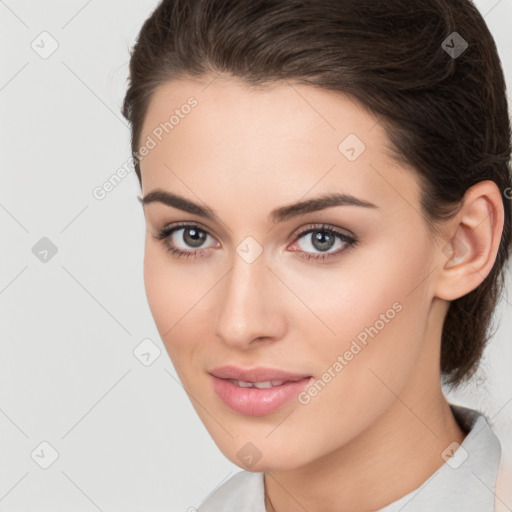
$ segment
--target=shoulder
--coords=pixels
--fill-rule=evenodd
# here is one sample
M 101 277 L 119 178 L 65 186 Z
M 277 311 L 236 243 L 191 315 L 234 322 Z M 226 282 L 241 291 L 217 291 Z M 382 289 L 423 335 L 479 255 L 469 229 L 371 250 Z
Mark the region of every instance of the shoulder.
M 198 508 L 198 512 L 235 512 L 265 512 L 264 497 L 264 473 L 260 473 L 245 471 L 241 471 L 232 476 L 231 478 L 222 484 L 209 495 Z

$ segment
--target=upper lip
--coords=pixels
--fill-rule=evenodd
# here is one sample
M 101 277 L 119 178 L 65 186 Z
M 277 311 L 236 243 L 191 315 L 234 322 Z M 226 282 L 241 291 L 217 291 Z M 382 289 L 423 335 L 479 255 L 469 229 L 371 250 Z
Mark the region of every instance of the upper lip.
M 231 365 L 226 365 L 212 369 L 209 373 L 213 376 L 224 379 L 232 379 L 248 382 L 283 381 L 295 381 L 310 377 L 312 375 L 291 373 L 278 369 L 262 367 L 248 368 L 242 368 Z

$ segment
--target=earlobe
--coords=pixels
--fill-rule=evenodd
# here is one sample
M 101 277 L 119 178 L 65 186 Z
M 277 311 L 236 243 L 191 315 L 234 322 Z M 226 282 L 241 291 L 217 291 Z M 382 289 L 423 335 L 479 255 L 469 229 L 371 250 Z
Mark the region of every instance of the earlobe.
M 455 219 L 452 219 L 451 238 L 442 248 L 439 255 L 439 269 L 436 297 L 446 300 L 454 300 L 463 296 L 477 288 L 490 272 L 496 259 L 502 233 L 504 220 L 503 202 L 500 191 L 495 183 L 491 181 L 484 181 L 476 184 L 466 192 L 463 205 Z

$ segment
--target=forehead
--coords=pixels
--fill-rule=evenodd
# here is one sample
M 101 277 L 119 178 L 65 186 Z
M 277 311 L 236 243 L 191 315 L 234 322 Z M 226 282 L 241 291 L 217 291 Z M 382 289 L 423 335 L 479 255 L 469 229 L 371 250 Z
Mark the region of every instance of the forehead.
M 196 138 L 203 136 L 220 139 L 245 140 L 244 146 L 255 145 L 260 141 L 266 141 L 266 147 L 279 145 L 280 141 L 293 142 L 318 141 L 327 137 L 328 144 L 350 133 L 356 134 L 362 139 L 371 137 L 373 142 L 385 146 L 388 142 L 385 134 L 378 124 L 378 119 L 358 102 L 345 95 L 314 86 L 280 81 L 261 86 L 252 86 L 237 79 L 206 77 L 200 80 L 182 79 L 166 83 L 155 90 L 148 107 L 142 129 L 142 135 L 149 135 L 171 119 L 170 125 L 160 136 L 175 135 L 186 130 L 188 125 L 193 124 L 193 131 Z M 272 139 L 277 133 L 280 137 L 276 142 Z M 238 132 L 242 125 L 245 129 L 244 133 Z M 185 122 L 189 117 L 193 120 Z
M 208 195 L 207 188 L 215 187 L 227 194 L 246 194 L 249 201 L 254 196 L 274 198 L 270 203 L 290 202 L 302 197 L 315 187 L 320 191 L 336 190 L 363 197 L 372 202 L 397 201 L 397 194 L 417 195 L 417 184 L 412 173 L 394 160 L 387 135 L 375 116 L 356 101 L 344 95 L 312 86 L 281 81 L 262 87 L 250 87 L 237 79 L 210 78 L 199 81 L 183 79 L 167 83 L 156 89 L 148 108 L 141 133 L 140 146 L 150 140 L 152 148 L 141 161 L 143 195 L 155 188 L 190 190 Z

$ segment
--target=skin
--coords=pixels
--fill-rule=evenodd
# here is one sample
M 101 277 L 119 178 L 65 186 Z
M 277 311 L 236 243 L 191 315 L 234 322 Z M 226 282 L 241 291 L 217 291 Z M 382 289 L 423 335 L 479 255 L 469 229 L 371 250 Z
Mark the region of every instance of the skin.
M 209 76 L 200 81 L 182 79 L 160 86 L 151 99 L 140 141 L 193 95 L 199 103 L 142 161 L 142 197 L 157 188 L 180 195 L 214 210 L 222 222 L 212 221 L 157 202 L 144 205 L 147 233 L 145 242 L 144 277 L 149 305 L 162 340 L 194 408 L 224 456 L 242 468 L 265 473 L 268 511 L 359 512 L 379 509 L 417 488 L 445 462 L 441 454 L 453 442 L 463 443 L 465 435 L 456 422 L 441 389 L 439 359 L 442 323 L 450 302 L 476 288 L 489 272 L 496 258 L 503 221 L 500 192 L 493 182 L 481 182 L 467 191 L 463 208 L 433 236 L 419 210 L 420 189 L 415 172 L 393 158 L 386 134 L 377 118 L 351 99 L 316 87 L 280 82 L 266 88 L 250 89 L 234 78 Z M 293 399 L 275 413 L 257 417 L 241 415 L 227 408 L 213 390 L 208 371 L 219 365 L 266 366 L 320 378 L 365 328 L 371 326 L 397 302 L 403 307 L 306 406 Z M 332 191 L 348 193 L 379 207 L 339 206 L 273 224 L 266 219 L 271 209 Z M 197 258 L 175 258 L 153 235 L 175 221 L 196 223 L 209 233 Z M 298 239 L 294 234 L 321 222 L 359 239 L 353 248 L 338 240 L 327 252 L 342 251 L 326 262 L 303 259 L 291 247 L 316 256 L 323 253 L 310 234 Z M 337 149 L 351 132 L 367 146 L 355 161 L 350 161 Z M 249 235 L 259 243 L 264 252 L 250 264 L 236 253 L 237 246 Z M 236 453 L 250 441 L 262 457 L 248 469 Z M 185 243 L 182 229 L 171 236 L 176 246 L 191 253 L 198 248 Z

